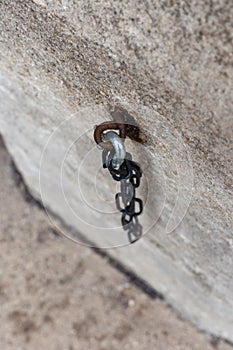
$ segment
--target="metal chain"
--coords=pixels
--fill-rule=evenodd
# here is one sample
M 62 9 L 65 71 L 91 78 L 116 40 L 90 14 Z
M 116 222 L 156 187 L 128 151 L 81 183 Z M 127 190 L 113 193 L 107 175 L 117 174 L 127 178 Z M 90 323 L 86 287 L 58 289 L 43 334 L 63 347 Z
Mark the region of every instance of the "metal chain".
M 132 138 L 130 134 L 127 133 L 127 124 L 125 124 L 122 114 L 117 110 L 114 115 L 114 122 L 105 122 L 95 127 L 94 134 L 94 139 L 99 147 L 102 149 L 102 157 L 103 167 L 108 169 L 113 179 L 120 182 L 120 192 L 116 194 L 115 199 L 117 209 L 121 212 L 121 221 L 123 229 L 127 232 L 130 244 L 136 242 L 142 235 L 142 226 L 138 220 L 138 216 L 143 212 L 143 204 L 142 200 L 136 197 L 136 190 L 140 185 L 140 181 L 142 176 L 142 172 L 139 164 L 133 161 L 130 153 L 126 152 L 123 143 L 127 135 Z M 112 131 L 104 132 L 108 130 L 119 130 L 119 135 Z
M 120 181 L 120 192 L 116 194 L 115 199 L 117 209 L 122 213 L 121 220 L 123 229 L 127 232 L 130 243 L 133 243 L 139 239 L 142 235 L 142 226 L 138 220 L 138 216 L 142 213 L 143 209 L 143 204 L 142 200 L 136 197 L 136 191 L 135 189 L 139 187 L 142 174 L 139 164 L 133 161 L 131 154 L 127 152 L 124 160 L 120 166 L 119 169 L 115 169 L 112 164 L 114 158 L 115 152 L 104 149 L 102 155 L 103 167 L 108 169 L 114 180 Z

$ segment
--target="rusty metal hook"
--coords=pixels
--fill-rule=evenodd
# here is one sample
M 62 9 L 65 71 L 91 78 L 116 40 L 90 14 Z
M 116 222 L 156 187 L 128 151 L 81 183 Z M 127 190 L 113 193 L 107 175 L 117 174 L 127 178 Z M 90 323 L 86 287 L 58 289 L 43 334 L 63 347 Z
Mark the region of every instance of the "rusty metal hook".
M 103 148 L 107 150 L 112 150 L 113 148 L 111 142 L 104 140 L 104 132 L 108 130 L 119 130 L 119 137 L 124 141 L 127 135 L 131 140 L 141 143 L 145 143 L 145 139 L 142 139 L 139 127 L 132 116 L 125 110 L 121 108 L 118 108 L 111 114 L 113 118 L 113 121 L 106 122 L 102 123 L 95 128 L 94 134 L 94 138 L 95 142 Z
M 111 150 L 113 149 L 113 144 L 109 141 L 104 141 L 103 139 L 103 135 L 104 131 L 111 130 L 119 130 L 119 137 L 124 141 L 126 137 L 126 124 L 124 123 L 124 119 L 122 115 L 118 110 L 114 114 L 114 121 L 104 122 L 97 126 L 94 131 L 94 139 L 96 143 L 104 148 L 104 149 Z
M 121 124 L 113 122 L 104 122 L 97 126 L 94 131 L 94 139 L 96 143 L 104 148 L 104 149 L 111 150 L 113 149 L 113 146 L 111 142 L 109 141 L 103 141 L 103 135 L 104 131 L 111 130 L 119 130 L 119 137 L 123 140 L 125 140 L 126 136 L 126 130 L 124 124 Z

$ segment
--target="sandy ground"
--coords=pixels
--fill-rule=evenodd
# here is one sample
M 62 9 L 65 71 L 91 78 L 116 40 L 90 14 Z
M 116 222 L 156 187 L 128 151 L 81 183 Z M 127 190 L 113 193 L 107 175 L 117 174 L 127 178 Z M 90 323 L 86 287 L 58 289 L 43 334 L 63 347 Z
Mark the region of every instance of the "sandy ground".
M 114 267 L 106 256 L 101 256 L 91 249 L 77 245 L 58 235 L 50 223 L 46 214 L 27 193 L 20 177 L 15 170 L 10 158 L 1 140 L 0 145 L 0 164 L 1 174 L 0 191 L 1 195 L 0 218 L 0 250 L 0 308 L 0 350 L 40 349 L 60 350 L 104 350 L 127 349 L 206 350 L 216 349 L 223 350 L 233 350 L 232 346 L 221 340 L 204 334 L 187 322 L 179 318 L 175 311 L 170 308 L 161 297 L 156 297 L 156 293 L 147 293 L 138 285 L 140 281 Z

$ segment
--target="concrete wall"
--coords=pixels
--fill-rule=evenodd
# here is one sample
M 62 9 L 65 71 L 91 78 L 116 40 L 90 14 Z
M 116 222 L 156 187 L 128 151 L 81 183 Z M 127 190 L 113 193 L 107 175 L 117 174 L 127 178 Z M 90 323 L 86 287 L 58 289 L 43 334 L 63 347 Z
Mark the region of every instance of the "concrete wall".
M 157 289 L 180 313 L 203 329 L 233 341 L 233 298 L 232 173 L 232 113 L 231 94 L 232 83 L 230 24 L 232 5 L 226 1 L 205 2 L 199 1 L 130 1 L 126 3 L 110 0 L 100 2 L 90 1 L 4 1 L 0 2 L 0 52 L 1 56 L 0 79 L 0 131 L 12 156 L 34 196 L 43 200 L 44 205 L 70 227 L 67 235 L 81 244 L 91 241 L 94 246 L 109 247 L 125 246 L 109 252 Z M 144 199 L 145 209 L 141 221 L 144 227 L 144 238 L 134 245 L 127 247 L 127 238 L 119 225 L 119 214 L 115 210 L 114 198 L 116 185 L 101 167 L 101 152 L 96 148 L 92 137 L 94 125 L 110 118 L 108 104 L 125 108 L 139 124 L 146 142 L 142 145 L 126 140 L 126 147 L 143 167 L 143 178 L 140 196 Z

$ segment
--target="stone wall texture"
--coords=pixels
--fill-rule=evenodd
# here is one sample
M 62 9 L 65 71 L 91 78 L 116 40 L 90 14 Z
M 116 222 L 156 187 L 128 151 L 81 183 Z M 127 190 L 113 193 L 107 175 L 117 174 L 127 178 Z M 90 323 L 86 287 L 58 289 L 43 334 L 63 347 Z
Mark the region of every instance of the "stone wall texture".
M 6 145 L 32 194 L 44 204 L 52 221 L 55 215 L 60 230 L 66 225 L 69 237 L 78 243 L 111 248 L 108 253 L 135 272 L 163 295 L 181 314 L 204 330 L 233 341 L 233 246 L 232 223 L 232 87 L 232 3 L 226 0 L 190 1 L 149 1 L 132 0 L 125 2 L 110 0 L 96 1 L 48 0 L 20 1 L 0 0 L 0 131 L 4 138 Z M 92 136 L 95 125 L 110 118 L 110 105 L 125 108 L 140 126 L 144 144 L 126 140 L 126 147 L 143 168 L 142 188 L 140 194 L 146 204 L 142 220 L 145 236 L 132 246 L 127 245 L 127 238 L 119 226 L 119 213 L 115 212 L 114 196 L 117 186 L 101 167 L 101 152 L 95 146 Z

